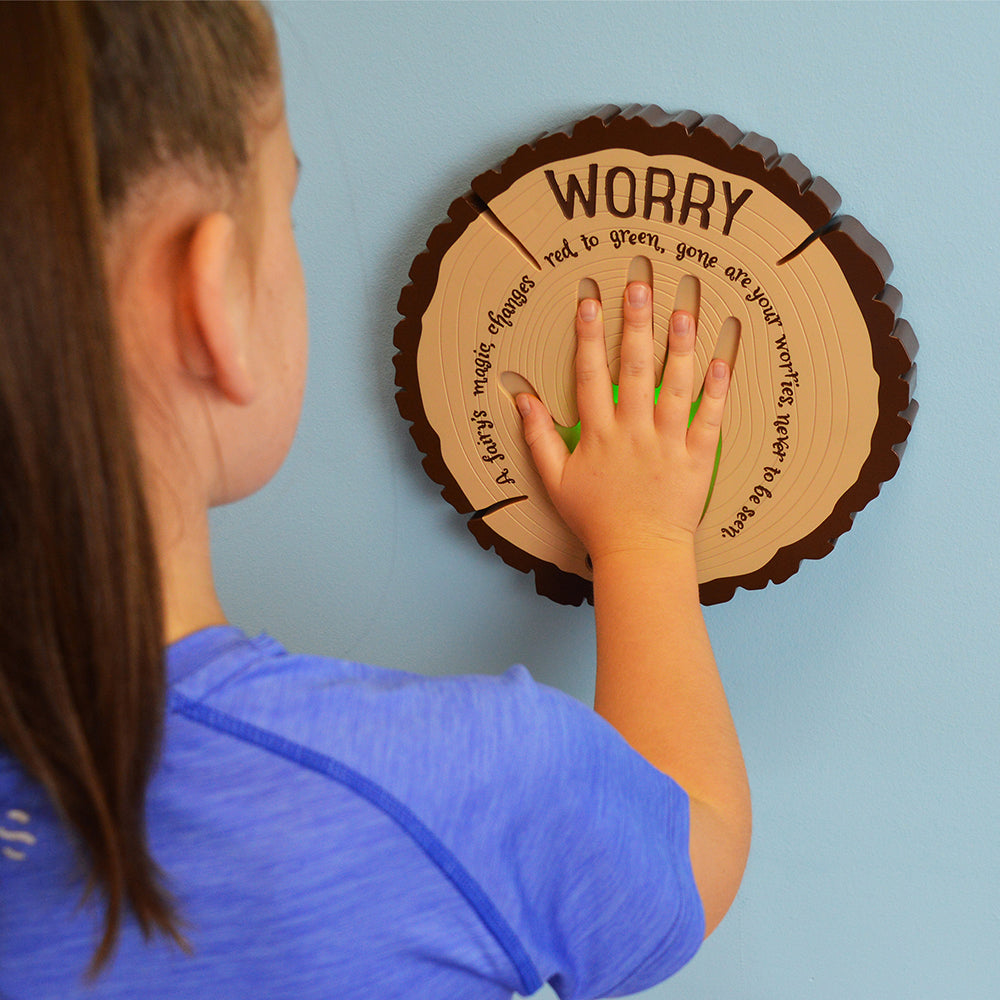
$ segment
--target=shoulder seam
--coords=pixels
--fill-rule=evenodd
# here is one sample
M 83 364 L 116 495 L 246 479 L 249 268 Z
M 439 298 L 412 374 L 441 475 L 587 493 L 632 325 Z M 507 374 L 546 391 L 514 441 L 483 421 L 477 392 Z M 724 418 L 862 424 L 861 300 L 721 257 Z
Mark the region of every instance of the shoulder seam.
M 453 884 L 494 937 L 514 967 L 521 981 L 519 992 L 527 996 L 541 988 L 542 982 L 538 972 L 516 933 L 480 885 L 456 857 L 416 815 L 411 809 L 376 782 L 338 760 L 173 691 L 170 695 L 170 710 L 196 723 L 256 747 L 340 783 L 384 812 L 420 847 L 433 863 Z

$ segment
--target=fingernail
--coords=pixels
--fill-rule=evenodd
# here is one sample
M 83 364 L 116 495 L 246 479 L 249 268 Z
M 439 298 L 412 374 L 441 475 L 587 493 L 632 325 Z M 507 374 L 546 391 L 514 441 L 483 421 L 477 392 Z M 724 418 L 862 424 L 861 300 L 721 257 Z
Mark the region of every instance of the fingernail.
M 691 324 L 691 319 L 689 315 L 685 313 L 675 313 L 672 317 L 672 323 L 674 331 L 678 334 L 684 335 L 689 332 Z
M 639 308 L 646 305 L 649 297 L 649 289 L 644 283 L 636 282 L 629 285 L 627 293 L 630 306 Z
M 724 361 L 717 359 L 712 362 L 711 369 L 711 376 L 719 381 L 725 378 L 727 374 L 727 366 Z
M 525 394 L 517 395 L 516 404 L 518 409 L 522 417 L 525 418 L 531 413 L 531 404 L 530 397 Z
M 586 322 L 590 322 L 596 319 L 598 314 L 598 306 L 596 301 L 592 299 L 585 299 L 579 303 L 579 314 L 581 319 Z

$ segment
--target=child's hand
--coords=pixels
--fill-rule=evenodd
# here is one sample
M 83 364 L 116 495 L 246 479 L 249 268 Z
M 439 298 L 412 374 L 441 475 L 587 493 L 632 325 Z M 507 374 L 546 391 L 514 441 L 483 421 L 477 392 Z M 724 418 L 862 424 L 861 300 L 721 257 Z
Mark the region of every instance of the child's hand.
M 542 479 L 559 513 L 585 546 L 593 563 L 597 664 L 594 708 L 649 762 L 674 779 L 690 796 L 690 860 L 710 932 L 729 908 L 742 878 L 750 843 L 751 815 L 749 791 L 739 743 L 700 609 L 693 541 L 711 480 L 730 375 L 727 362 L 712 360 L 698 411 L 688 426 L 694 386 L 694 320 L 686 313 L 673 314 L 659 401 L 655 401 L 651 292 L 647 284 L 633 282 L 626 291 L 618 404 L 614 405 L 599 302 L 587 299 L 578 306 L 576 375 L 582 438 L 570 454 L 544 406 L 531 394 L 517 395 L 526 439 Z
M 655 382 L 650 286 L 636 281 L 626 288 L 618 404 L 614 403 L 606 356 L 603 316 L 599 302 L 589 298 L 580 303 L 576 321 L 577 338 L 576 375 L 582 439 L 570 454 L 545 407 L 533 395 L 521 394 L 516 398 L 523 418 L 525 438 L 542 479 L 557 510 L 584 545 L 595 564 L 608 553 L 651 548 L 663 543 L 691 542 L 701 518 L 714 467 L 730 373 L 727 363 L 716 359 L 710 364 L 698 412 L 689 426 L 691 406 L 696 393 L 694 382 L 695 319 L 681 311 L 672 315 L 666 363 L 658 402 L 654 403 Z
M 686 313 L 673 314 L 659 400 L 655 402 L 651 293 L 648 285 L 632 282 L 626 291 L 618 405 L 613 399 L 599 302 L 585 299 L 578 308 L 576 375 L 582 438 L 570 454 L 544 406 L 531 394 L 517 395 L 525 436 L 537 467 L 556 508 L 587 549 L 593 564 L 597 662 L 594 707 L 645 759 L 678 782 L 690 798 L 690 861 L 710 932 L 729 908 L 742 878 L 750 841 L 751 815 L 749 791 L 739 743 L 700 609 L 694 541 L 712 475 L 730 374 L 727 362 L 712 360 L 698 412 L 688 427 L 694 389 L 694 320 Z

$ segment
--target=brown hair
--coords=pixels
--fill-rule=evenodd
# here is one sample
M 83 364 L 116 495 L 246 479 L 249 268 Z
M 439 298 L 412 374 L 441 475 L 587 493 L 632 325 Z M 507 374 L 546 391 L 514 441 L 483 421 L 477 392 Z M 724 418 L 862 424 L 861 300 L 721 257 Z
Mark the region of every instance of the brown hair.
M 182 943 L 178 916 L 148 849 L 145 825 L 145 788 L 158 759 L 166 692 L 159 574 L 119 353 L 104 277 L 104 227 L 133 184 L 164 164 L 195 161 L 234 178 L 248 159 L 245 128 L 253 98 L 276 80 L 276 49 L 269 20 L 261 7 L 244 3 L 5 3 L 0 4 L 0 36 L 9 40 L 0 96 L 0 470 L 0 742 L 45 789 L 79 847 L 89 875 L 87 893 L 99 890 L 106 902 L 104 930 L 89 970 L 94 975 L 108 962 L 129 909 L 147 938 L 158 931 Z

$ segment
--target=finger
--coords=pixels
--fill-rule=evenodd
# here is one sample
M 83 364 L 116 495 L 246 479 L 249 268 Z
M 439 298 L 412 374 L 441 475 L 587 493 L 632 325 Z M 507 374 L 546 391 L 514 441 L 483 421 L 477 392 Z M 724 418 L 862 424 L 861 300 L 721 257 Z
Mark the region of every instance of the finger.
M 705 378 L 699 406 L 687 434 L 688 452 L 713 463 L 719 440 L 728 392 L 731 382 L 731 369 L 724 359 L 717 358 L 712 360 Z
M 552 495 L 558 489 L 569 453 L 567 446 L 558 432 L 548 411 L 538 398 L 523 392 L 516 397 L 516 404 L 522 419 L 522 427 L 525 440 L 546 490 Z
M 602 306 L 598 299 L 586 298 L 579 303 L 576 319 L 577 344 L 576 365 L 577 400 L 582 432 L 589 426 L 605 425 L 615 417 L 611 379 L 608 369 Z
M 624 316 L 619 383 L 619 413 L 624 417 L 649 415 L 652 409 L 655 387 L 652 318 L 652 289 L 644 282 L 632 282 L 626 288 L 624 304 Z
M 660 388 L 660 393 L 657 409 L 658 422 L 680 429 L 687 429 L 694 386 L 694 353 L 696 338 L 696 325 L 692 315 L 684 311 L 676 311 L 671 315 L 667 357 Z

